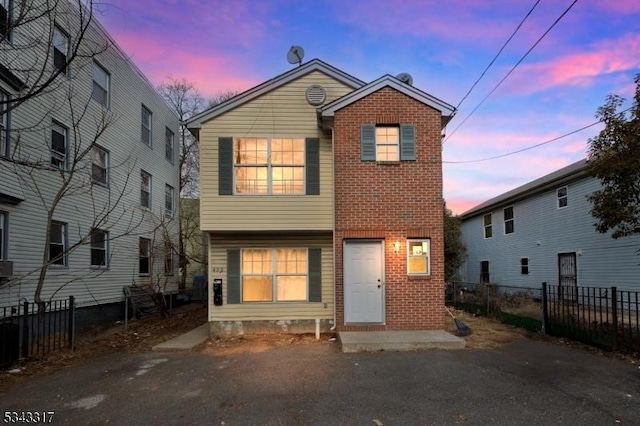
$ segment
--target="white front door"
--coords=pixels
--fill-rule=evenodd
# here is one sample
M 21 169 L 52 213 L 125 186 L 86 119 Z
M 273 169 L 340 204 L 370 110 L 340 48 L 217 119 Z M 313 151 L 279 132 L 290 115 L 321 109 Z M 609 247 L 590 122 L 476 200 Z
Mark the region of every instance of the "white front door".
M 382 241 L 352 242 L 347 240 L 344 245 L 344 277 L 345 323 L 375 323 L 380 324 L 384 322 L 384 285 L 383 245 Z

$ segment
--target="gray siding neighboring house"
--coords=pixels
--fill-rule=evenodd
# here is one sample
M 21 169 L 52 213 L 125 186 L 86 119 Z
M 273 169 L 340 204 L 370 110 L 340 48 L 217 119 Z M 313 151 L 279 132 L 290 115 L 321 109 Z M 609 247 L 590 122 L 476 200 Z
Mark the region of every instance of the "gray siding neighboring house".
M 542 281 L 551 284 L 576 285 L 580 287 L 603 287 L 616 286 L 621 289 L 640 291 L 640 235 L 627 237 L 615 240 L 608 234 L 599 234 L 593 225 L 596 221 L 590 214 L 591 205 L 585 196 L 600 188 L 599 180 L 586 174 L 586 160 L 582 160 L 487 201 L 462 214 L 462 236 L 467 249 L 467 258 L 462 270 L 463 280 L 472 283 L 487 281 L 504 286 L 531 287 L 540 288 Z
M 178 286 L 178 257 L 170 248 L 177 247 L 179 178 L 177 138 L 173 138 L 173 153 L 167 145 L 178 132 L 179 120 L 147 79 L 94 18 L 81 48 L 81 53 L 43 94 L 21 104 L 5 114 L 4 144 L 0 157 L 0 261 L 11 267 L 0 274 L 0 308 L 17 305 L 21 300 L 33 301 L 39 271 L 43 263 L 43 247 L 55 245 L 60 251 L 72 247 L 95 229 L 102 231 L 94 241 L 87 239 L 57 262 L 48 266 L 42 299 L 75 297 L 79 307 L 112 304 L 122 316 L 123 286 L 135 283 L 172 290 Z M 12 64 L 0 74 L 0 90 L 8 100 L 17 99 L 32 83 L 33 73 L 21 73 L 20 69 L 42 69 L 46 73 L 55 72 L 56 34 L 66 34 L 70 46 L 75 42 L 79 19 L 77 2 L 57 2 L 55 19 L 41 18 L 12 30 L 10 41 L 4 38 L 0 50 L 0 64 Z M 68 171 L 61 172 L 60 167 L 72 168 L 74 155 L 92 145 L 91 152 L 79 160 L 71 185 L 76 189 L 61 200 L 54 213 L 59 238 L 46 239 L 46 212 Z M 96 130 L 105 119 L 109 121 L 103 134 L 95 138 Z M 14 2 L 13 14 L 17 14 L 21 3 Z M 24 163 L 40 163 L 39 167 L 24 167 Z M 34 41 L 27 50 L 18 48 Z M 151 176 L 146 182 L 142 175 Z M 97 55 L 86 55 L 97 50 Z

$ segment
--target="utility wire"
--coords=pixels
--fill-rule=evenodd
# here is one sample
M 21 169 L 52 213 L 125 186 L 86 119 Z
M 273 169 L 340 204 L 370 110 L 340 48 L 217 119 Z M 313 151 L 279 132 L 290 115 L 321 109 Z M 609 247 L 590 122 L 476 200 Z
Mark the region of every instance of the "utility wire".
M 483 71 L 480 76 L 473 84 L 457 105 L 454 110 L 458 110 L 460 106 L 466 99 L 472 91 L 484 76 L 489 69 L 495 62 L 509 43 L 520 29 L 524 23 L 529 17 L 536 7 L 537 7 L 541 0 L 537 0 L 533 6 L 521 21 L 513 32 L 510 36 L 504 43 L 495 56 Z
M 523 61 L 531 52 L 546 36 L 572 8 L 576 4 L 578 0 L 574 0 L 567 8 L 529 49 L 500 81 L 482 100 L 463 120 L 447 137 L 443 143 L 449 140 L 454 133 L 467 121 L 469 117 L 475 113 L 483 104 L 502 84 Z

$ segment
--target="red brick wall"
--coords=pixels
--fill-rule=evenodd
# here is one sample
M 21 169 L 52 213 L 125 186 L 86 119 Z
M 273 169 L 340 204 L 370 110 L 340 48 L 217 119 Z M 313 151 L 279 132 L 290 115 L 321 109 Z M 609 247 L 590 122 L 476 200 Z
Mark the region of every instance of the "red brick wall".
M 444 261 L 441 144 L 441 118 L 439 112 L 391 88 L 386 87 L 336 112 L 334 125 L 335 197 L 335 210 L 336 230 L 335 236 L 337 321 L 339 329 L 354 329 L 344 325 L 343 254 L 343 239 L 364 238 L 385 240 L 385 326 L 373 329 L 444 329 Z M 367 124 L 414 124 L 416 128 L 416 161 L 405 161 L 389 163 L 363 162 L 360 158 L 360 125 Z M 431 241 L 431 275 L 423 277 L 408 276 L 406 262 L 406 238 L 430 237 Z M 397 240 L 403 244 L 399 254 L 394 253 L 393 244 Z

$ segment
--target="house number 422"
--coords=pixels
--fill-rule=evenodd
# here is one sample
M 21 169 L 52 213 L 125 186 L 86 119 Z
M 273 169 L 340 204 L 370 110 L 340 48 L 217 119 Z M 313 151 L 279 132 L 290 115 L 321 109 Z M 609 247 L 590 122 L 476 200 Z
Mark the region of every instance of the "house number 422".
M 224 269 L 223 267 L 212 267 L 212 272 L 215 273 L 222 273 Z

